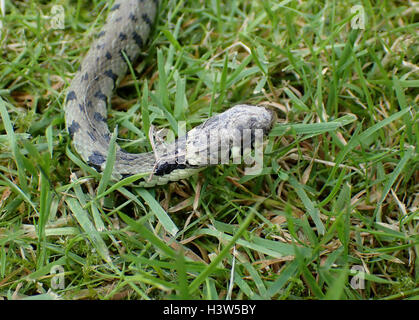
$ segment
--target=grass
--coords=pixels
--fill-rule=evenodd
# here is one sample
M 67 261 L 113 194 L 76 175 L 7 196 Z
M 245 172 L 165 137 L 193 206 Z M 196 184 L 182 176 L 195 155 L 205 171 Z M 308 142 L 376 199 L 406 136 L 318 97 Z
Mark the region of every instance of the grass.
M 65 29 L 53 29 L 49 17 L 53 5 L 38 1 L 6 3 L 1 32 L 0 89 L 0 298 L 9 299 L 158 299 L 419 299 L 419 138 L 418 8 L 401 1 L 280 1 L 213 0 L 201 2 L 163 1 L 147 55 L 124 79 L 112 100 L 113 109 L 109 111 L 109 126 L 118 129 L 119 144 L 135 152 L 149 150 L 148 133 L 151 124 L 159 128 L 177 129 L 177 121 L 186 121 L 188 130 L 210 116 L 240 102 L 265 105 L 276 111 L 279 119 L 266 142 L 263 171 L 257 176 L 243 176 L 244 165 L 211 167 L 184 181 L 148 190 L 133 186 L 131 177 L 113 185 L 107 172 L 101 176 L 80 160 L 72 148 L 64 124 L 63 105 L 65 90 L 96 33 L 102 26 L 109 8 L 104 1 L 62 1 L 65 11 Z M 367 19 L 364 30 L 351 28 L 350 7 L 362 3 Z M 56 272 L 64 272 L 63 287 L 53 286 L 57 278 Z

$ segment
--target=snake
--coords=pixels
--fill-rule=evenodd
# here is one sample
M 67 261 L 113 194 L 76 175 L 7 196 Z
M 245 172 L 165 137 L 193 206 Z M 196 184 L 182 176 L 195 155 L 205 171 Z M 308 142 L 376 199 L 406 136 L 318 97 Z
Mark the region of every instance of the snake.
M 115 0 L 111 6 L 104 26 L 97 34 L 68 87 L 64 104 L 65 114 L 65 124 L 74 148 L 84 162 L 97 171 L 104 172 L 111 144 L 111 133 L 107 123 L 107 111 L 113 91 L 129 69 L 129 63 L 136 62 L 147 45 L 147 41 L 154 26 L 159 5 L 157 0 Z M 157 145 L 152 151 L 140 153 L 131 153 L 126 151 L 116 143 L 112 144 L 115 149 L 111 178 L 117 181 L 135 175 L 139 177 L 137 185 L 141 187 L 151 187 L 186 178 L 214 163 L 211 159 L 220 149 L 214 148 L 214 143 L 218 146 L 226 146 L 230 157 L 233 148 L 240 144 L 246 130 L 250 130 L 251 142 L 256 138 L 254 132 L 261 131 L 265 136 L 272 127 L 274 116 L 273 111 L 267 108 L 254 105 L 239 104 L 209 118 L 171 143 Z M 217 136 L 215 140 L 210 137 Z

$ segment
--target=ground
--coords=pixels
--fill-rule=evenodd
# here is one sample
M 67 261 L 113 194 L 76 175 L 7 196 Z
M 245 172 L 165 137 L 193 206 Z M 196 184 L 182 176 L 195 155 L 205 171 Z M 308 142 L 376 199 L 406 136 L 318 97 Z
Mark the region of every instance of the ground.
M 273 109 L 279 118 L 265 143 L 262 172 L 254 176 L 244 175 L 245 165 L 213 166 L 186 180 L 153 189 L 136 188 L 127 180 L 114 184 L 84 164 L 74 150 L 64 124 L 63 106 L 66 88 L 109 12 L 110 1 L 86 1 L 0 1 L 4 5 L 0 42 L 0 297 L 7 299 L 37 298 L 88 299 L 289 299 L 410 299 L 419 297 L 419 114 L 418 4 L 411 1 L 245 1 L 162 1 L 154 31 L 141 63 L 135 64 L 114 94 L 107 121 L 112 130 L 118 125 L 121 146 L 136 152 L 151 150 L 145 134 L 151 123 L 157 128 L 171 128 L 180 120 L 190 128 L 237 103 L 259 104 Z M 52 18 L 53 12 L 64 13 L 63 25 Z

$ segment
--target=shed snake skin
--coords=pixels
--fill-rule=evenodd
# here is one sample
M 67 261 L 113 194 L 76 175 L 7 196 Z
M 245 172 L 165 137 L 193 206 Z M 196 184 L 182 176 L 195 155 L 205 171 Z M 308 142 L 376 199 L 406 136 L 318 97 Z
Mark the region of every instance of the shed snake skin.
M 116 0 L 112 6 L 104 27 L 84 58 L 68 89 L 65 104 L 65 116 L 66 126 L 73 143 L 74 148 L 84 161 L 99 171 L 104 170 L 108 153 L 111 134 L 107 125 L 107 107 L 116 84 L 126 74 L 128 66 L 123 51 L 132 63 L 137 60 L 142 49 L 144 49 L 155 20 L 158 4 L 158 0 Z M 214 116 L 188 132 L 169 146 L 159 147 L 151 152 L 134 154 L 126 152 L 120 147 L 116 145 L 116 156 L 112 174 L 114 181 L 136 174 L 149 175 L 138 181 L 139 186 L 150 187 L 185 178 L 207 166 L 209 153 L 204 157 L 196 156 L 203 151 L 209 151 L 209 144 L 201 138 L 211 136 L 215 132 L 222 132 L 217 141 L 218 144 L 232 146 L 232 141 L 246 129 L 254 130 L 258 129 L 268 133 L 273 123 L 273 112 L 262 107 L 247 105 L 237 105 L 220 114 Z

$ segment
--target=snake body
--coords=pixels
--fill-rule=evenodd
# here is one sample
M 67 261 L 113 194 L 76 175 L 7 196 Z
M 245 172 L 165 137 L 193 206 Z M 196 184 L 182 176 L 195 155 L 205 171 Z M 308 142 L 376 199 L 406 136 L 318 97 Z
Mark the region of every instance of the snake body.
M 128 67 L 124 54 L 132 63 L 138 58 L 141 51 L 145 46 L 156 16 L 158 0 L 116 0 L 111 8 L 104 28 L 98 33 L 97 38 L 84 58 L 79 69 L 72 80 L 67 92 L 65 106 L 65 117 L 66 125 L 75 149 L 84 161 L 99 171 L 104 170 L 108 153 L 111 134 L 107 125 L 107 106 L 116 84 L 126 73 Z M 197 157 L 198 151 L 209 150 L 209 144 L 201 138 L 208 137 L 214 132 L 225 132 L 216 143 L 231 145 L 231 141 L 246 128 L 251 129 L 261 129 L 266 134 L 272 125 L 273 115 L 271 111 L 261 107 L 245 105 L 238 105 L 209 119 L 199 126 L 190 131 L 171 145 L 161 150 L 138 154 L 128 153 L 116 145 L 116 156 L 112 176 L 116 180 L 135 174 L 149 174 L 150 176 L 139 181 L 138 185 L 148 187 L 159 185 L 185 178 L 208 165 L 208 160 Z

